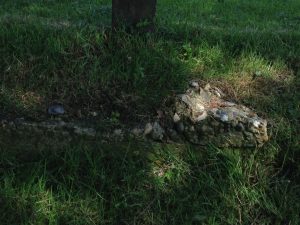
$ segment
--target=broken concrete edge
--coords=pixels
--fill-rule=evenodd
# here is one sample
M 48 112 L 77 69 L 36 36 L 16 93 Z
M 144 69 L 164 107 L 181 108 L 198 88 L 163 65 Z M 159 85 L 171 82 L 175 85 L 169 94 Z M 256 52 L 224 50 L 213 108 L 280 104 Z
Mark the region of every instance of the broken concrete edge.
M 58 120 L 52 120 L 40 122 L 30 122 L 23 119 L 17 119 L 10 121 L 2 120 L 0 123 L 0 129 L 12 132 L 21 132 L 46 135 L 49 133 L 67 136 L 84 136 L 109 142 L 112 141 L 124 141 L 130 138 L 141 139 L 146 139 L 161 142 L 176 142 L 181 143 L 188 142 L 197 145 L 203 146 L 212 144 L 218 147 L 232 147 L 251 148 L 262 147 L 269 139 L 267 132 L 267 121 L 257 116 L 257 114 L 245 106 L 224 100 L 225 94 L 217 88 L 207 85 L 203 88 L 195 81 L 190 84 L 190 88 L 185 93 L 176 96 L 172 105 L 161 113 L 160 118 L 155 121 L 151 122 L 135 127 L 129 127 L 106 130 L 101 130 L 91 127 L 85 127 L 77 123 Z
M 252 110 L 243 105 L 232 102 L 226 100 L 226 95 L 218 88 L 208 84 L 203 87 L 196 81 L 192 81 L 190 84 L 190 88 L 183 94 L 178 95 L 175 101 L 173 110 L 169 116 L 169 117 L 173 116 L 173 121 L 187 140 L 192 143 L 205 145 L 209 143 L 213 143 L 220 147 L 260 147 L 269 140 L 267 129 L 268 124 L 266 120 L 261 118 Z
M 201 146 L 211 145 L 215 145 L 218 147 L 238 147 L 231 145 L 216 145 L 215 142 L 208 140 L 203 144 L 189 141 L 177 131 L 175 127 L 165 129 L 161 126 L 159 121 L 145 124 L 144 128 L 139 127 L 122 129 L 118 128 L 104 132 L 91 127 L 83 127 L 72 123 L 68 123 L 61 121 L 46 121 L 38 123 L 32 122 L 25 122 L 20 123 L 19 118 L 15 121 L 8 121 L 6 120 L 0 121 L 0 130 L 14 134 L 18 134 L 22 135 L 24 134 L 34 136 L 47 136 L 51 137 L 56 136 L 64 137 L 66 139 L 70 139 L 78 137 L 87 138 L 93 140 L 98 140 L 105 143 L 116 142 L 120 142 L 134 139 L 138 141 L 151 141 L 163 143 L 189 143 Z M 256 146 L 251 145 L 243 147 L 262 147 L 256 144 Z
M 130 128 L 118 128 L 106 130 L 99 129 L 92 127 L 88 127 L 77 124 L 73 122 L 65 122 L 61 120 L 51 120 L 40 122 L 25 121 L 23 118 L 18 118 L 14 120 L 0 120 L 0 131 L 3 132 L 14 135 L 23 135 L 27 137 L 38 137 L 42 136 L 49 137 L 62 137 L 67 140 L 71 140 L 78 137 L 87 138 L 91 140 L 98 140 L 101 142 L 119 142 L 128 140 L 132 139 L 141 140 L 150 140 L 161 141 L 165 141 L 165 136 L 161 136 L 161 134 L 153 134 L 154 139 L 150 138 L 153 136 L 147 134 L 146 131 L 148 124 L 143 128 L 138 127 Z M 153 129 L 161 129 L 157 122 Z M 151 132 L 152 134 L 152 125 L 150 125 Z

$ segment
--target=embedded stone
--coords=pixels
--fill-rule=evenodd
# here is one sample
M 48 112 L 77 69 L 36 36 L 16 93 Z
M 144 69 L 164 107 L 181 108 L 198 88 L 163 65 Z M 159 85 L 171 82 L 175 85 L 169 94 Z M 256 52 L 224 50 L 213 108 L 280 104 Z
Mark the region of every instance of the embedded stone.
M 206 144 L 211 143 L 221 147 L 260 147 L 268 140 L 267 125 L 267 121 L 261 118 L 252 110 L 243 105 L 240 105 L 222 98 L 225 94 L 219 89 L 210 85 L 206 85 L 204 88 L 200 87 L 200 91 L 195 91 L 194 88 L 188 89 L 185 94 L 178 95 L 175 102 L 174 115 L 180 119 L 180 126 L 187 129 L 179 129 L 179 123 L 175 123 L 176 129 L 181 131 L 182 135 L 190 142 L 196 144 Z
M 78 135 L 85 136 L 89 136 L 94 137 L 96 136 L 96 132 L 95 129 L 91 128 L 84 128 L 77 126 L 75 126 L 74 129 L 74 133 Z M 65 133 L 67 132 L 62 132 Z
M 257 115 L 254 111 L 243 105 L 234 103 L 220 97 L 224 96 L 218 88 L 208 85 L 195 91 L 195 88 L 189 89 L 183 94 L 176 96 L 174 102 L 169 111 L 161 112 L 164 116 L 158 117 L 158 121 L 147 123 L 144 128 L 128 128 L 111 130 L 107 132 L 96 132 L 96 128 L 90 127 L 83 127 L 84 124 L 73 122 L 66 122 L 58 118 L 41 122 L 37 122 L 27 121 L 23 118 L 18 118 L 14 120 L 8 120 L 2 119 L 0 122 L 0 129 L 7 130 L 7 132 L 13 132 L 45 134 L 52 133 L 59 134 L 80 135 L 94 137 L 100 137 L 103 142 L 111 140 L 122 141 L 128 136 L 134 137 L 145 136 L 155 141 L 184 141 L 199 145 L 204 145 L 213 144 L 219 147 L 262 147 L 269 139 L 267 128 L 267 121 Z M 60 115 L 64 113 L 64 109 L 62 105 L 54 104 L 48 108 L 49 115 Z
M 141 136 L 143 134 L 144 130 L 140 128 L 135 128 L 131 130 L 131 133 L 135 136 Z
M 49 106 L 47 110 L 48 114 L 51 115 L 55 116 L 62 115 L 65 113 L 65 110 L 62 104 L 53 104 Z
M 155 122 L 153 125 L 153 129 L 151 135 L 152 139 L 158 141 L 162 141 L 164 138 L 165 131 L 164 130 L 160 125 L 158 122 Z
M 145 126 L 144 130 L 144 134 L 145 136 L 151 133 L 153 129 L 153 127 L 151 123 L 147 123 Z
M 113 133 L 114 136 L 122 136 L 123 135 L 123 131 L 120 129 L 115 129 Z
M 200 86 L 199 87 L 199 83 L 195 81 L 191 81 L 189 84 L 191 88 L 198 90 Z
M 178 114 L 176 112 L 173 117 L 173 119 L 174 123 L 178 123 L 180 120 L 180 118 Z

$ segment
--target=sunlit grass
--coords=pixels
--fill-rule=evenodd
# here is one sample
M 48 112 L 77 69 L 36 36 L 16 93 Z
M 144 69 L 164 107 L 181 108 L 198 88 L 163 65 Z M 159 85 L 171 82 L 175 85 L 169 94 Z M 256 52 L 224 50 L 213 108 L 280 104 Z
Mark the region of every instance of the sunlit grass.
M 297 202 L 290 208 L 290 202 L 298 198 L 299 187 L 293 186 L 290 180 L 271 176 L 275 171 L 272 165 L 278 153 L 277 148 L 270 148 L 263 151 L 258 150 L 253 152 L 226 149 L 220 150 L 212 147 L 207 149 L 198 149 L 191 146 L 170 145 L 165 147 L 157 144 L 151 146 L 140 143 L 130 143 L 122 145 L 102 145 L 75 140 L 69 145 L 53 145 L 48 147 L 45 143 L 50 143 L 57 140 L 32 137 L 28 134 L 24 136 L 15 136 L 19 139 L 19 143 L 1 150 L 1 166 L 7 170 L 1 172 L 3 178 L 1 182 L 1 211 L 2 221 L 23 223 L 72 224 L 117 224 L 124 223 L 153 224 L 178 223 L 191 224 L 195 222 L 208 224 L 221 223 L 231 224 L 246 223 L 255 220 L 261 224 L 268 224 L 272 221 L 283 221 L 288 220 L 292 224 L 298 224 Z M 27 144 L 29 140 L 34 141 L 39 148 L 33 151 L 31 146 Z
M 219 149 L 212 146 L 205 148 L 189 145 L 138 143 L 131 141 L 127 143 L 104 144 L 99 140 L 67 140 L 63 137 L 35 136 L 29 133 L 13 134 L 0 129 L 0 224 L 211 224 L 300 224 L 299 151 L 299 113 L 300 107 L 299 84 L 300 28 L 299 23 L 300 6 L 297 0 L 285 1 L 208 0 L 163 0 L 158 2 L 155 33 L 143 35 L 132 35 L 122 31 L 110 33 L 111 1 L 105 0 L 73 1 L 3 0 L 0 9 L 0 118 L 11 117 L 23 117 L 31 119 L 43 119 L 49 102 L 58 101 L 66 106 L 68 119 L 77 119 L 76 112 L 79 108 L 86 115 L 90 111 L 100 111 L 102 119 L 114 121 L 114 125 L 147 119 L 159 109 L 165 97 L 184 90 L 188 80 L 195 79 L 216 84 L 227 94 L 227 98 L 255 109 L 260 115 L 268 120 L 271 140 L 263 149 Z

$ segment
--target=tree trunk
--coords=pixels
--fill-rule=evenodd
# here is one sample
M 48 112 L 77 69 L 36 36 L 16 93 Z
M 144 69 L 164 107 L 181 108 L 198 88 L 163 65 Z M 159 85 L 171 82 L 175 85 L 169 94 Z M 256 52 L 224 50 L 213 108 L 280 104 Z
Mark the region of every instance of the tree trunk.
M 156 9 L 156 4 L 157 0 L 112 0 L 112 26 L 114 29 L 123 27 L 128 28 L 132 28 L 143 31 L 149 31 L 153 30 L 153 25 Z

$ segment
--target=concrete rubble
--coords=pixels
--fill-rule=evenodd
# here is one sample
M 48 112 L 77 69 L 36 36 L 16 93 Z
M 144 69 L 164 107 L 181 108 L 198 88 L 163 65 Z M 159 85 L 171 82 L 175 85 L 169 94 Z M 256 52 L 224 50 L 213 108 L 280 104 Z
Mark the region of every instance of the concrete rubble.
M 155 141 L 164 142 L 172 141 L 175 142 L 189 142 L 196 145 L 207 145 L 212 144 L 218 147 L 260 147 L 268 141 L 267 122 L 265 119 L 261 118 L 252 110 L 243 105 L 224 100 L 226 98 L 224 93 L 219 89 L 208 84 L 204 87 L 200 87 L 198 82 L 194 81 L 190 83 L 190 87 L 185 93 L 178 95 L 173 99 L 173 103 L 169 108 L 164 110 L 164 117 L 157 119 L 157 120 L 138 127 L 125 128 L 99 132 L 95 127 L 85 127 L 72 122 L 66 122 L 59 120 L 54 120 L 39 122 L 29 122 L 22 119 L 17 119 L 12 121 L 2 120 L 0 124 L 0 130 L 8 130 L 11 132 L 27 132 L 43 134 L 49 133 L 58 133 L 68 136 L 77 135 L 100 139 L 107 141 L 114 140 L 121 141 L 127 138 L 147 138 Z

